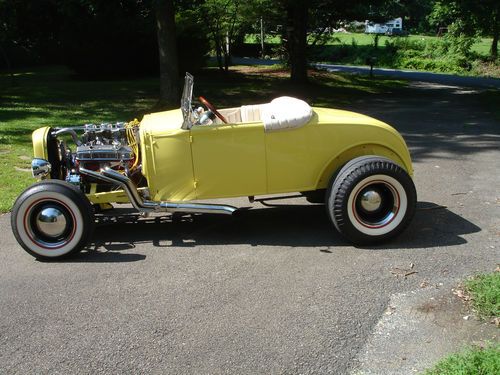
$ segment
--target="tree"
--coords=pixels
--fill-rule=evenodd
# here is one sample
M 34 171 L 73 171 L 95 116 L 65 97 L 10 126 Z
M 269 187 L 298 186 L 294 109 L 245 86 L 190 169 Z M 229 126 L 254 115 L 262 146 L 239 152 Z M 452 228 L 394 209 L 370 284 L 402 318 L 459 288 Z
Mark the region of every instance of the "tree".
M 242 11 L 244 3 L 243 0 L 206 0 L 202 7 L 205 14 L 205 19 L 216 54 L 217 59 L 220 70 L 227 72 L 230 64 L 231 48 L 234 42 L 237 32 L 245 27 L 245 24 L 249 21 L 246 17 L 246 13 Z
M 454 35 L 465 35 L 469 36 L 484 35 L 488 35 L 492 36 L 492 42 L 490 50 L 491 57 L 495 59 L 498 57 L 498 45 L 500 30 L 500 2 L 496 0 L 438 0 L 434 6 L 433 11 L 429 17 L 431 24 L 438 25 L 446 24 Z
M 401 8 L 399 1 L 397 0 L 384 1 L 380 0 L 351 0 L 349 6 L 345 6 L 345 1 L 337 0 L 281 0 L 281 4 L 286 10 L 287 18 L 286 23 L 285 44 L 289 57 L 289 62 L 291 69 L 291 81 L 298 83 L 303 83 L 307 81 L 307 61 L 308 39 L 307 30 L 314 30 L 315 37 L 312 43 L 314 45 L 321 40 L 321 35 L 329 28 L 337 25 L 340 21 L 360 19 L 365 19 L 371 15 L 374 21 L 383 20 L 395 13 L 397 9 Z
M 498 44 L 500 29 L 500 2 L 493 0 L 483 0 L 479 1 L 475 0 L 462 0 L 458 2 L 458 7 L 463 17 L 463 23 L 471 22 L 476 32 L 484 35 L 488 35 L 492 36 L 492 43 L 490 49 L 490 53 L 491 57 L 496 59 L 498 56 Z
M 60 2 L 58 9 L 62 18 L 60 35 L 58 36 L 62 49 L 63 62 L 81 76 L 89 78 L 107 78 L 134 75 L 159 74 L 157 33 L 155 14 L 153 9 L 152 0 L 56 0 Z
M 58 7 L 57 0 L 44 0 L 34 1 L 12 0 L 0 0 L 0 68 L 4 63 L 6 67 L 19 65 L 23 65 L 37 63 L 56 63 L 59 56 L 58 51 L 58 35 L 61 22 L 61 18 L 58 12 Z
M 288 0 L 286 4 L 287 23 L 286 24 L 286 45 L 289 55 L 289 59 L 291 71 L 290 77 L 292 82 L 297 83 L 303 83 L 307 82 L 307 28 L 308 22 L 309 2 L 306 0 Z
M 0 63 L 4 63 L 11 77 L 11 82 L 14 83 L 14 77 L 13 73 L 11 69 L 12 68 L 11 61 L 8 55 L 6 45 L 10 42 L 12 37 L 16 34 L 15 25 L 13 21 L 12 11 L 8 11 L 10 3 L 9 5 L 7 1 L 0 1 L 0 14 L 2 21 L 0 24 Z
M 405 29 L 410 30 L 416 33 L 428 32 L 430 30 L 428 21 L 427 16 L 431 13 L 433 6 L 434 0 L 407 0 L 401 4 L 403 8 L 402 11 L 401 16 L 404 16 Z
M 157 31 L 159 53 L 160 71 L 160 97 L 158 107 L 163 108 L 171 108 L 178 107 L 180 96 L 179 76 L 175 26 L 175 8 L 172 0 L 154 0 L 153 4 L 155 12 Z

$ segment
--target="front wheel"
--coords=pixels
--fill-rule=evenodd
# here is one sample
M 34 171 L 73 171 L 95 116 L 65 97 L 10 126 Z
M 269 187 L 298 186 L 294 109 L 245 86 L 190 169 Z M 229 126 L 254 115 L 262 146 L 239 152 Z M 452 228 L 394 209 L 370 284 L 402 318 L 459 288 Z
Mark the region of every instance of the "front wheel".
M 56 180 L 48 180 L 32 185 L 19 196 L 14 205 L 11 217 L 11 224 L 14 235 L 19 244 L 30 254 L 36 258 L 47 259 L 61 258 L 80 251 L 86 245 L 92 234 L 94 226 L 94 214 L 90 203 L 84 194 L 77 188 L 65 182 Z
M 391 160 L 380 157 L 361 157 L 350 162 L 343 168 L 331 184 L 327 193 L 328 213 L 336 229 L 345 237 L 356 245 L 372 245 L 393 238 L 399 234 L 407 227 L 415 212 L 416 200 L 416 191 L 412 180 L 405 170 Z

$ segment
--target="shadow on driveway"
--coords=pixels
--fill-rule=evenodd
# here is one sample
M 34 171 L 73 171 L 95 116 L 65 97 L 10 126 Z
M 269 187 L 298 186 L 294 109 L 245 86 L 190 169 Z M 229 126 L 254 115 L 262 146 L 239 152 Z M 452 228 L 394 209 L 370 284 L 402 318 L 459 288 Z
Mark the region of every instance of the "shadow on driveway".
M 85 253 L 68 261 L 77 262 L 130 262 L 144 260 L 146 255 L 129 253 L 138 245 L 143 244 L 163 248 L 192 248 L 202 245 L 226 246 L 231 245 L 271 246 L 306 248 L 323 248 L 317 251 L 330 252 L 323 249 L 338 246 L 350 246 L 337 233 L 330 222 L 323 205 L 284 205 L 268 208 L 256 208 L 239 211 L 235 216 L 178 214 L 165 217 L 155 217 L 144 219 L 138 219 L 122 217 L 115 223 L 99 223 L 91 244 Z M 447 209 L 428 202 L 418 202 L 416 215 L 409 227 L 400 237 L 386 244 L 371 248 L 377 251 L 388 249 L 425 249 L 437 247 L 461 245 L 468 242 L 461 235 L 479 232 L 481 228 Z M 231 252 L 231 247 L 226 248 Z

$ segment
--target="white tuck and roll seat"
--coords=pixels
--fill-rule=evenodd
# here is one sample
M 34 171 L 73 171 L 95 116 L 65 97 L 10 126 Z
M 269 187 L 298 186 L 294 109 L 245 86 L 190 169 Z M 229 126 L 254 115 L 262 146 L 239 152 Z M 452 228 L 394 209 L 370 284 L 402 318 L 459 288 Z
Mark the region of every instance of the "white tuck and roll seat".
M 277 98 L 266 104 L 241 106 L 241 122 L 250 122 L 263 121 L 265 132 L 277 131 L 277 130 L 298 128 L 308 123 L 313 115 L 313 109 L 304 101 L 296 98 L 284 96 Z

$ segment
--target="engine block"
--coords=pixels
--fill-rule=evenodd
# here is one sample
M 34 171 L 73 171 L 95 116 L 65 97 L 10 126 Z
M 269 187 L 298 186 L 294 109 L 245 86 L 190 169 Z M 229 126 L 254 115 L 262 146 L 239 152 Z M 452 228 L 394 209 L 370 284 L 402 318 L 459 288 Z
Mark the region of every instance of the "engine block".
M 132 160 L 134 156 L 133 152 L 130 147 L 121 145 L 113 145 L 101 144 L 99 145 L 84 145 L 77 147 L 76 154 L 76 160 L 81 161 L 96 161 L 100 162 L 113 161 L 124 161 L 124 162 Z
M 81 138 L 83 142 L 76 148 L 75 159 L 78 164 L 94 169 L 97 167 L 109 166 L 114 167 L 120 166 L 125 167 L 135 158 L 132 148 L 128 146 L 126 128 L 124 123 L 118 123 L 114 124 L 88 124 L 84 125 L 84 132 Z

